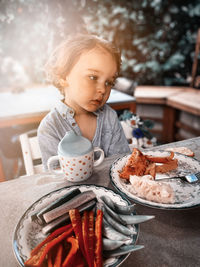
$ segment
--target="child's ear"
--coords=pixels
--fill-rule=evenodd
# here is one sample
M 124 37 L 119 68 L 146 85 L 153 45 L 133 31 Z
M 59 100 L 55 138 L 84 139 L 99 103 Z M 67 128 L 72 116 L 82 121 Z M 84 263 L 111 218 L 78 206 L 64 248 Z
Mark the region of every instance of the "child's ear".
M 63 87 L 67 87 L 68 86 L 68 82 L 66 80 L 62 79 L 60 79 L 60 85 Z

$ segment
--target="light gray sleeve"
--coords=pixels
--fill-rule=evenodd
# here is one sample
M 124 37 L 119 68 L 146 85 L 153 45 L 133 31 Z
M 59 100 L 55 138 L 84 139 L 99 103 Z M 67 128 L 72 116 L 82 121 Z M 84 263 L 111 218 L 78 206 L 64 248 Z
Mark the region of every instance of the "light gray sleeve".
M 57 155 L 57 150 L 59 142 L 60 141 L 56 133 L 55 129 L 52 128 L 50 124 L 49 125 L 46 121 L 42 121 L 38 129 L 38 132 L 37 132 L 39 144 L 42 156 L 42 163 L 44 167 L 44 170 L 47 170 L 47 163 L 48 159 L 52 156 Z
M 122 127 L 120 123 L 116 113 L 113 113 L 112 116 L 112 121 L 111 125 L 112 129 L 112 136 L 107 156 L 111 156 L 111 155 L 123 153 L 131 153 L 129 146 Z

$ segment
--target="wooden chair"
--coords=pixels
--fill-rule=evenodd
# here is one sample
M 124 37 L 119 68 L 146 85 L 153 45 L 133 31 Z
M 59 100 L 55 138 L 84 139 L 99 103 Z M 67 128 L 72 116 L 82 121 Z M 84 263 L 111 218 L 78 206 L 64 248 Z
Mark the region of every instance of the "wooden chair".
M 20 142 L 23 156 L 25 169 L 27 175 L 31 175 L 43 172 L 43 166 L 41 160 L 41 153 L 37 137 L 37 130 L 32 130 L 28 132 L 21 134 L 19 137 Z

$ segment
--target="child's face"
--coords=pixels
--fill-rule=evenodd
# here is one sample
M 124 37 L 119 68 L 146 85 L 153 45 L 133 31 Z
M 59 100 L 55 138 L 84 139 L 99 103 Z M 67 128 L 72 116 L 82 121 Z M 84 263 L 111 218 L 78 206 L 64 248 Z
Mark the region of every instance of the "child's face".
M 67 104 L 75 110 L 77 115 L 78 113 L 93 112 L 99 108 L 104 105 L 109 97 L 111 89 L 116 78 L 117 72 L 117 65 L 115 60 L 110 53 L 105 50 L 101 48 L 96 48 L 84 52 L 80 57 L 66 78 L 65 99 L 65 103 Z

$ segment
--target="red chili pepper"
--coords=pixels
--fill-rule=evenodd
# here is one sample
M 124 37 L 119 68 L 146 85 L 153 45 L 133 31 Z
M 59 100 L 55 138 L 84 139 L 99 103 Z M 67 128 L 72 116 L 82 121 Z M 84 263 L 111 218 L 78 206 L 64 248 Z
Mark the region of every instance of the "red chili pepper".
M 97 214 L 95 224 L 95 242 L 96 240 L 95 247 L 95 267 L 101 267 L 103 266 L 102 253 L 102 226 L 103 214 L 102 210 L 97 210 Z
M 66 267 L 72 265 L 74 262 L 76 255 L 77 252 L 79 248 L 78 240 L 76 238 L 72 237 L 68 237 L 67 240 L 67 242 L 71 243 L 71 247 L 69 252 L 62 265 L 62 267 Z
M 61 227 L 57 229 L 53 232 L 45 239 L 34 248 L 31 252 L 31 256 L 32 256 L 38 252 L 42 246 L 52 240 L 59 235 L 71 228 L 73 227 L 71 226 L 73 225 L 69 224 L 68 225 Z
M 89 250 L 89 256 L 91 260 L 91 266 L 93 267 L 94 265 L 94 241 L 95 237 L 94 228 L 94 213 L 95 212 L 91 211 L 89 213 L 89 227 L 88 236 L 88 240 L 89 246 L 88 244 Z
M 48 267 L 53 267 L 52 253 L 50 253 L 52 252 L 48 253 L 47 263 Z
M 76 254 L 75 259 L 73 266 L 74 267 L 88 267 L 88 266 L 85 259 L 82 254 L 80 250 L 81 249 L 79 249 Z
M 70 228 L 68 230 L 56 237 L 52 240 L 44 244 L 37 253 L 30 257 L 24 264 L 28 267 L 40 267 L 44 261 L 48 252 L 56 245 L 66 238 L 70 235 L 72 234 L 73 230 L 74 229 Z
M 82 220 L 78 209 L 73 209 L 69 211 L 69 214 L 73 229 L 76 237 L 78 241 L 78 243 L 82 253 L 86 259 L 86 254 L 84 248 L 83 238 L 82 231 Z
M 82 230 L 83 238 L 84 248 L 86 256 L 86 259 L 89 267 L 93 267 L 94 265 L 94 257 L 93 260 L 90 256 L 89 237 L 91 234 L 89 231 L 89 213 L 88 211 L 84 211 L 84 213 L 82 219 Z
M 62 244 L 59 244 L 57 249 L 57 253 L 56 254 L 54 263 L 53 267 L 61 267 L 62 262 L 62 258 L 63 248 Z

